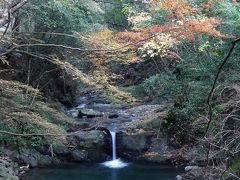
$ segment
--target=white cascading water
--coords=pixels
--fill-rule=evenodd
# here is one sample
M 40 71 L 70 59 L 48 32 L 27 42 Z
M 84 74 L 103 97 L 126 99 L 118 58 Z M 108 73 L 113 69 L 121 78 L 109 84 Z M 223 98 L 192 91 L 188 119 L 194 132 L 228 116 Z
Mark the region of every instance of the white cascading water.
M 110 132 L 112 139 L 112 159 L 111 161 L 107 161 L 102 164 L 105 166 L 111 168 L 122 168 L 127 166 L 129 164 L 125 163 L 119 159 L 117 159 L 116 146 L 116 132 L 110 131 Z
M 113 131 L 110 132 L 112 139 L 112 159 L 115 160 L 116 160 L 116 132 L 111 132 Z

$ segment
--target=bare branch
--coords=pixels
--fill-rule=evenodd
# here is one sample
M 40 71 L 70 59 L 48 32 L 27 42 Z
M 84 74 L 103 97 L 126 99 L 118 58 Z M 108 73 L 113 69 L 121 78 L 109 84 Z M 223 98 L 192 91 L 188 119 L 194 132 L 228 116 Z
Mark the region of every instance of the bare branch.
M 9 17 L 8 13 L 9 15 L 9 12 L 13 14 L 18 10 L 24 6 L 28 1 L 29 0 L 21 0 L 21 1 L 17 3 L 11 2 L 13 3 L 9 3 L 9 4 L 3 11 L 0 15 L 1 19 L 0 17 L 0 28 L 7 24 L 10 21 Z
M 32 33 L 24 32 L 20 32 L 16 34 L 23 34 L 27 36 L 30 36 L 34 34 L 44 34 L 49 35 L 64 36 L 69 37 L 77 39 L 81 39 L 83 37 L 79 37 L 75 35 L 63 33 L 48 32 L 30 32 Z
M 149 37 L 138 41 L 136 42 L 129 43 L 118 48 L 110 49 L 86 49 L 74 47 L 58 44 L 43 44 L 39 43 L 35 44 L 28 44 L 14 45 L 12 48 L 5 52 L 1 54 L 0 53 L 0 57 L 8 54 L 17 49 L 25 47 L 51 47 L 62 48 L 71 50 L 76 51 L 82 51 L 80 52 L 86 51 L 90 52 L 97 51 L 111 52 L 113 53 L 117 51 L 119 51 L 125 48 L 130 46 L 134 46 L 142 42 L 146 41 L 155 37 L 157 36 L 155 35 L 153 35 Z
M 40 134 L 41 133 L 37 134 L 39 133 L 27 134 L 21 134 L 9 132 L 0 130 L 1 135 L 2 134 L 5 134 L 15 136 L 27 137 L 28 136 L 67 136 L 72 135 L 75 133 L 65 134 L 54 134 L 50 133 Z
M 209 119 L 206 130 L 204 136 L 206 136 L 208 132 L 210 125 L 212 121 L 213 112 L 212 111 L 211 99 L 215 88 L 216 86 L 217 81 L 222 70 L 224 65 L 225 65 L 228 60 L 232 54 L 234 49 L 236 45 L 236 44 L 240 42 L 240 38 L 237 39 L 232 42 L 232 45 L 226 57 L 220 65 L 218 69 L 218 71 L 215 77 L 215 79 L 209 94 L 208 97 L 207 102 L 209 109 Z

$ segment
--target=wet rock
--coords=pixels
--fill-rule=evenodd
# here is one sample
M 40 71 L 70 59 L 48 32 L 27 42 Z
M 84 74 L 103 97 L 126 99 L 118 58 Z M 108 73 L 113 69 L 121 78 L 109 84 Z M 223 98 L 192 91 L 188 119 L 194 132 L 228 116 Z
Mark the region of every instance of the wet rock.
M 81 151 L 75 150 L 71 152 L 71 154 L 73 161 L 77 162 L 81 162 L 86 160 L 87 158 L 87 152 L 84 150 Z
M 80 131 L 76 132 L 70 136 L 68 138 L 71 143 L 76 146 L 84 148 L 92 148 L 94 149 L 103 146 L 105 143 L 105 136 L 104 132 L 97 130 L 93 130 L 91 131 Z
M 189 170 L 188 172 L 183 175 L 182 174 L 183 179 L 193 179 L 200 180 L 204 179 L 204 168 L 202 167 L 195 166 L 191 166 L 190 168 L 190 165 L 187 169 L 188 170 Z M 186 170 L 186 168 L 184 169 Z
M 111 119 L 118 118 L 120 116 L 117 114 L 111 114 L 107 117 Z
M 91 118 L 102 117 L 103 115 L 103 113 L 96 111 L 92 109 L 80 109 L 82 110 L 78 110 L 78 117 L 81 118 L 86 117 L 87 118 Z
M 166 107 L 162 105 L 140 105 L 142 106 L 138 106 L 128 109 L 119 111 L 119 114 L 124 116 L 128 116 L 132 118 L 133 122 L 135 120 L 143 120 L 146 116 L 154 114 L 160 112 L 164 111 Z
M 119 146 L 120 146 L 125 149 L 131 151 L 142 152 L 147 149 L 147 142 L 150 136 L 151 136 L 150 134 L 142 133 L 132 134 L 120 133 L 118 139 Z
M 7 180 L 19 180 L 19 178 L 13 174 L 13 173 L 10 169 L 3 166 L 0 166 L 0 179 Z
M 188 172 L 189 171 L 200 168 L 197 166 L 187 166 L 183 169 Z
M 57 146 L 59 147 L 55 147 L 54 150 L 54 154 L 58 155 L 62 157 L 64 157 L 68 156 L 71 152 L 71 150 L 65 146 Z
M 129 159 L 135 160 L 141 155 L 148 149 L 150 139 L 152 135 L 148 133 L 143 132 L 141 133 L 128 134 L 123 132 L 121 132 L 117 134 L 117 144 L 118 154 L 122 157 Z
M 138 159 L 140 160 L 157 163 L 163 164 L 167 164 L 170 158 L 170 153 L 173 149 L 172 148 L 168 146 L 167 141 L 165 138 L 161 138 L 157 139 L 158 138 L 153 138 L 152 137 L 150 146 L 147 151 L 147 152 L 139 156 Z
M 109 104 L 97 103 L 99 104 L 95 103 L 92 105 L 92 108 L 98 111 L 103 112 L 111 112 L 115 110 L 115 108 L 113 104 Z
M 17 167 L 16 167 L 14 162 L 10 159 L 7 157 L 0 157 L 0 179 L 7 180 L 18 180 L 20 179 L 16 176 L 18 172 L 16 170 Z
M 87 154 L 87 156 L 84 156 L 86 161 L 88 160 L 93 161 L 97 161 L 104 160 L 105 156 L 105 149 L 107 141 L 106 140 L 106 136 L 104 132 L 99 130 L 94 130 L 90 131 L 79 131 L 68 137 L 68 141 L 73 145 L 75 146 L 77 150 L 82 152 L 84 149 Z M 79 156 L 83 157 L 82 154 L 76 153 L 75 151 L 75 155 L 79 155 Z
M 177 175 L 176 178 L 176 180 L 182 180 L 182 176 L 181 175 Z
M 29 150 L 26 149 L 22 151 L 17 159 L 20 165 L 30 165 L 30 167 L 40 167 L 49 166 L 53 164 L 55 164 L 54 163 L 53 159 L 49 156 L 47 155 L 43 155 L 41 154 L 37 151 L 33 149 Z
M 205 151 L 202 147 L 196 146 L 194 147 L 189 147 L 185 152 L 182 157 L 185 162 L 189 162 L 192 165 L 204 165 L 206 161 Z
M 68 111 L 67 114 L 74 118 L 78 118 L 79 112 L 77 109 L 72 109 Z
M 190 172 L 191 175 L 195 177 L 201 177 L 203 174 L 203 168 L 202 167 L 194 166 L 193 166 Z

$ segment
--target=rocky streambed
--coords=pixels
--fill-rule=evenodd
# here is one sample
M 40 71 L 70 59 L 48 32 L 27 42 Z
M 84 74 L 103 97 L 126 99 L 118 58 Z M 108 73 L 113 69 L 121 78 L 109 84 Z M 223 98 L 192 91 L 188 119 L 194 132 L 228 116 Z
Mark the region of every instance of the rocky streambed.
M 181 163 L 185 164 L 189 162 L 194 165 L 196 164 L 203 163 L 204 159 L 200 154 L 201 149 L 193 147 L 185 147 L 179 151 L 173 147 L 169 146 L 167 138 L 163 133 L 162 125 L 167 115 L 167 107 L 164 105 L 140 105 L 132 107 L 124 104 L 120 105 L 106 100 L 106 98 L 100 94 L 91 95 L 87 94 L 80 99 L 82 103 L 75 107 L 70 109 L 65 109 L 65 111 L 68 115 L 73 117 L 75 120 L 84 124 L 87 131 L 80 131 L 75 134 L 73 138 L 69 138 L 71 143 L 78 147 L 75 155 L 84 153 L 76 153 L 80 149 L 84 149 L 85 154 L 91 154 L 92 157 L 98 157 L 94 159 L 86 155 L 83 157 L 88 157 L 87 159 L 98 161 L 111 158 L 111 138 L 108 130 L 113 130 L 117 132 L 117 142 L 118 156 L 131 161 L 138 161 L 151 162 L 163 164 L 176 163 Z M 92 146 L 80 145 L 84 142 L 87 142 L 84 137 L 88 137 L 90 135 L 92 137 L 92 141 L 97 142 L 99 144 L 89 143 Z M 90 148 L 97 149 L 96 155 L 94 155 L 90 152 Z M 96 133 L 102 134 L 97 136 Z M 80 158 L 78 159 L 84 160 L 84 158 Z M 101 137 L 100 139 L 96 137 Z
M 106 160 L 110 160 L 112 152 L 110 130 L 117 132 L 116 136 L 117 156 L 122 158 L 130 162 L 134 161 L 141 162 L 148 162 L 162 164 L 181 163 L 195 165 L 203 162 L 204 160 L 201 156 L 200 149 L 192 147 L 190 149 L 178 150 L 173 147 L 169 146 L 166 136 L 162 132 L 162 123 L 166 117 L 167 113 L 167 108 L 163 105 L 140 105 L 132 107 L 123 104 L 119 105 L 107 100 L 102 94 L 89 94 L 87 93 L 81 97 L 79 106 L 71 108 L 64 108 L 63 111 L 75 121 L 79 123 L 81 128 L 74 132 L 70 132 L 66 139 L 68 145 L 59 147 L 52 149 L 41 148 L 33 149 L 24 149 L 20 152 L 10 151 L 4 153 L 10 160 L 10 165 L 3 157 L 3 162 L 0 161 L 0 177 L 18 179 L 16 175 L 24 174 L 30 168 L 60 166 L 68 162 L 102 162 Z

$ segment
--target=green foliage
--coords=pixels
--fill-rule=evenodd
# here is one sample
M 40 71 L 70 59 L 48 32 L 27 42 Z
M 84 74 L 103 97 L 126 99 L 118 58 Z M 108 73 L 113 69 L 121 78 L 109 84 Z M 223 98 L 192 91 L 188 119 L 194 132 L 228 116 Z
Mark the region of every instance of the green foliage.
M 157 25 L 161 23 L 164 23 L 166 21 L 167 11 L 165 10 L 160 9 L 156 9 L 153 14 L 152 17 L 151 24 L 153 25 Z
M 22 10 L 19 17 L 24 17 L 24 19 L 30 18 L 34 17 L 34 21 L 30 21 L 30 23 L 34 23 L 35 28 L 39 32 L 44 32 L 52 30 L 56 32 L 63 32 L 68 33 L 76 31 L 80 32 L 81 31 L 85 32 L 91 28 L 93 24 L 93 18 L 92 18 L 95 14 L 91 15 L 91 10 L 87 8 L 87 3 L 83 3 L 80 1 L 75 1 L 71 0 L 67 1 L 58 1 L 52 0 L 48 1 L 44 0 L 40 4 L 38 0 L 34 0 L 28 3 L 28 11 Z M 101 17 L 97 17 L 99 18 L 99 23 L 101 23 Z M 28 26 L 32 26 L 29 23 Z
M 122 13 L 126 16 L 130 16 L 135 14 L 135 9 L 131 6 L 128 4 L 124 4 L 122 9 Z
M 240 172 L 240 157 L 236 157 L 230 166 L 231 167 L 228 167 L 226 171 L 225 171 L 223 175 L 223 179 L 228 179 L 229 174 L 233 173 L 231 174 L 237 174 L 235 173 L 239 174 Z
M 127 26 L 127 21 L 125 15 L 124 17 L 123 8 L 122 6 L 117 6 L 115 7 L 109 8 L 105 10 L 105 17 L 106 21 L 110 26 L 111 27 L 116 27 L 118 29 L 125 29 Z
M 225 32 L 230 35 L 239 35 L 240 29 L 240 24 L 235 22 L 239 22 L 240 20 L 240 9 L 238 4 L 234 4 L 228 1 L 224 1 L 223 3 L 218 3 L 217 6 L 213 7 L 212 9 L 212 13 L 213 15 L 221 17 L 221 19 L 222 19 L 227 22 L 226 24 L 221 26 L 220 29 L 224 32 Z
M 190 136 L 186 137 L 186 134 L 191 134 L 192 127 L 191 126 L 191 122 L 189 116 L 185 111 L 178 108 L 173 108 L 169 110 L 168 116 L 165 120 L 162 125 L 162 128 L 164 132 L 168 137 L 170 139 L 170 143 L 174 143 L 174 145 L 182 145 L 190 142 L 192 139 Z
M 72 120 L 61 112 L 53 108 L 47 103 L 39 100 L 42 99 L 37 95 L 35 100 L 35 104 L 31 107 L 30 107 L 25 94 L 26 90 L 24 85 L 20 83 L 11 81 L 6 81 L 0 80 L 0 113 L 0 130 L 2 130 L 18 134 L 43 134 L 47 133 L 64 134 L 67 130 L 71 130 L 76 129 L 79 127 L 77 122 L 72 121 Z M 12 136 L 4 133 L 0 133 L 0 143 L 6 145 L 10 147 L 21 149 L 22 148 L 31 148 L 48 146 L 51 144 L 58 146 L 62 146 L 65 142 L 65 138 L 61 136 L 61 137 L 35 136 Z M 29 88 L 29 97 L 32 97 L 33 93 L 37 91 L 30 87 Z

